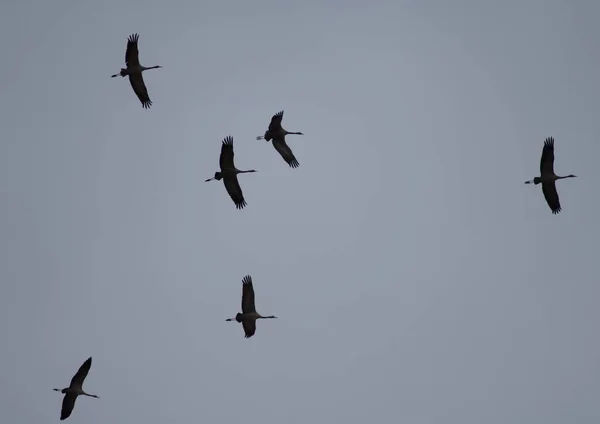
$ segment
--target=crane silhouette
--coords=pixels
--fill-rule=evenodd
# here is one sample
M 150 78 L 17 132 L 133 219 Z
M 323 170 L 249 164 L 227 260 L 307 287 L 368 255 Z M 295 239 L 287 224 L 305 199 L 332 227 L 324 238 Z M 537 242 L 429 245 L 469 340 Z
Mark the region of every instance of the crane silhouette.
M 572 178 L 577 176 L 572 174 L 565 176 L 557 176 L 554 172 L 553 166 L 554 162 L 554 137 L 548 137 L 545 140 L 542 152 L 540 164 L 540 172 L 541 176 L 525 182 L 525 184 L 542 184 L 542 190 L 547 203 L 553 214 L 557 214 L 562 210 L 555 182 L 560 179 Z
M 233 137 L 227 136 L 222 142 L 220 157 L 220 172 L 216 172 L 213 178 L 206 179 L 205 183 L 214 180 L 223 180 L 225 188 L 233 201 L 237 209 L 243 209 L 247 204 L 244 198 L 243 193 L 238 181 L 237 175 L 241 173 L 250 173 L 257 172 L 254 170 L 240 170 L 235 167 L 234 162 Z
M 249 274 L 242 278 L 242 300 L 241 305 L 242 309 L 242 313 L 237 313 L 235 317 L 226 319 L 226 321 L 236 321 L 242 324 L 246 338 L 250 338 L 255 334 L 256 328 L 256 319 L 274 319 L 278 317 L 274 316 L 262 316 L 256 311 L 255 304 L 255 296 L 253 286 L 252 278 Z
M 284 112 L 283 110 L 272 116 L 269 127 L 263 136 L 258 136 L 257 140 L 265 139 L 267 142 L 272 140 L 272 144 L 289 166 L 293 168 L 298 168 L 299 164 L 292 151 L 285 141 L 285 136 L 290 134 L 299 135 L 303 135 L 303 132 L 291 132 L 283 129 L 281 124 Z
M 138 42 L 139 38 L 139 34 L 131 34 L 128 39 L 125 58 L 126 68 L 121 68 L 120 72 L 111 76 L 112 77 L 123 76 L 121 77 L 129 76 L 130 83 L 135 93 L 141 102 L 143 108 L 148 109 L 152 104 L 146 87 L 143 79 L 142 72 L 151 69 L 163 68 L 159 65 L 148 67 L 140 65 L 139 58 Z
M 84 391 L 82 386 L 91 366 L 92 361 L 92 357 L 90 357 L 82 364 L 77 372 L 72 379 L 69 387 L 62 389 L 52 389 L 62 393 L 65 395 L 63 399 L 60 420 L 64 420 L 70 416 L 74 407 L 77 397 L 81 395 L 96 398 L 100 398 L 97 395 L 89 394 Z

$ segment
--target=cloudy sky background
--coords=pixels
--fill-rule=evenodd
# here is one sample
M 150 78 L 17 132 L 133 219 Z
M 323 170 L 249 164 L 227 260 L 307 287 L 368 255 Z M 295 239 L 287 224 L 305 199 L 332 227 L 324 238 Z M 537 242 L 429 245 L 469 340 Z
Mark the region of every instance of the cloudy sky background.
M 591 1 L 310 1 L 20 1 L 0 5 L 0 50 L 4 59 L 0 81 L 0 409 L 3 423 L 21 424 L 58 423 L 61 396 L 50 389 L 65 386 L 85 358 L 94 357 L 85 388 L 101 399 L 79 398 L 69 423 L 289 423 L 532 424 L 597 423 L 600 418 L 600 367 L 598 261 L 598 156 L 600 3 Z M 563 211 L 553 217 L 538 187 L 522 184 L 538 174 L 542 144 L 547 135 L 556 137 L 555 172 L 580 178 L 557 182 Z M 239 178 L 249 206 L 238 212 L 221 183 L 203 183 L 217 170 L 221 139 L 233 135 L 237 168 L 259 170 Z M 123 66 L 127 35 L 139 32 L 140 61 L 147 66 L 164 65 L 143 75 L 154 106 L 144 111 L 126 79 L 109 77 Z M 256 336 L 244 340 L 241 325 L 223 321 L 240 310 L 241 280 L 245 274 L 253 275 L 258 311 L 280 319 L 259 322 Z M 306 134 L 287 138 L 301 166 L 290 170 L 271 145 L 259 140 L 274 113 L 284 108 L 284 128 Z

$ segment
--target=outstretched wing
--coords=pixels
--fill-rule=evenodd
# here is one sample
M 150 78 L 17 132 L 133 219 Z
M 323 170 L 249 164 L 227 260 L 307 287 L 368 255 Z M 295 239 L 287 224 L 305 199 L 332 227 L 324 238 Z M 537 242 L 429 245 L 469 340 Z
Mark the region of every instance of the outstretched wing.
M 254 293 L 252 279 L 250 275 L 246 275 L 242 280 L 243 286 L 242 299 L 242 303 L 241 305 L 243 314 L 251 313 L 256 312 L 255 305 L 255 295 Z
M 245 338 L 247 338 L 251 337 L 255 334 L 256 328 L 256 321 L 254 320 L 244 320 L 242 323 L 245 334 Z
M 143 108 L 148 109 L 152 104 L 150 99 L 141 73 L 135 73 L 129 76 L 129 81 L 135 93 L 142 104 Z M 133 67 L 140 66 L 138 44 L 139 36 L 137 33 L 129 36 L 125 56 L 125 60 L 127 67 Z
M 272 141 L 274 148 L 279 152 L 283 159 L 287 162 L 290 167 L 295 168 L 299 167 L 299 163 L 295 157 L 290 147 L 286 143 L 284 138 L 274 138 Z
M 223 181 L 226 189 L 231 198 L 235 204 L 236 208 L 242 210 L 247 204 L 244 198 L 243 193 L 236 175 L 229 174 L 223 177 Z
M 233 139 L 231 136 L 228 136 L 223 139 L 222 144 L 220 158 L 219 160 L 221 171 L 230 170 L 234 169 L 234 160 Z
M 137 33 L 129 36 L 126 50 L 125 61 L 127 66 L 140 66 L 139 57 L 138 44 L 139 36 Z
M 140 101 L 144 109 L 149 109 L 153 102 L 151 101 L 141 73 L 135 73 L 129 75 L 129 80 L 132 87 L 135 93 Z
M 557 214 L 561 211 L 561 207 L 558 194 L 556 188 L 555 182 L 542 182 L 542 190 L 545 198 L 553 214 Z
M 268 131 L 272 133 L 280 131 L 282 127 L 281 126 L 282 119 L 283 117 L 284 112 L 283 110 L 273 115 L 271 121 L 269 125 Z
M 243 193 L 236 175 L 230 172 L 226 173 L 224 171 L 229 170 L 235 170 L 234 161 L 233 138 L 230 136 L 223 138 L 220 157 L 219 161 L 221 170 L 224 173 L 223 180 L 226 190 L 235 204 L 237 209 L 243 209 L 247 204 L 244 198 Z
M 90 357 L 82 364 L 77 372 L 73 377 L 70 384 L 70 388 L 78 387 L 82 387 L 84 381 L 88 374 L 92 361 L 92 357 Z
M 77 395 L 70 393 L 68 393 L 64 396 L 62 404 L 60 420 L 64 420 L 70 416 L 74 407 L 76 399 L 77 399 Z
M 554 173 L 553 169 L 554 157 L 554 141 L 553 137 L 547 137 L 544 143 L 540 164 L 540 175 L 548 174 L 550 175 Z

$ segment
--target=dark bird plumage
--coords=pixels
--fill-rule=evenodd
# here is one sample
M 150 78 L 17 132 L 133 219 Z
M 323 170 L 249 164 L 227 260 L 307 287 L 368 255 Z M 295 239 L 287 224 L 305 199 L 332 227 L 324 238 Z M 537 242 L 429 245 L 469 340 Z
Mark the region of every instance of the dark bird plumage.
M 554 164 L 554 140 L 552 136 L 545 139 L 540 162 L 540 177 L 536 177 L 532 180 L 524 182 L 527 184 L 542 184 L 542 191 L 546 201 L 553 214 L 558 214 L 562 209 L 556 187 L 556 180 L 575 177 L 573 174 L 566 176 L 557 176 L 554 172 L 553 166 Z
M 92 358 L 90 357 L 82 364 L 76 373 L 72 378 L 69 387 L 62 389 L 53 389 L 64 394 L 62 404 L 60 420 L 64 420 L 70 416 L 74 408 L 77 397 L 81 395 L 97 398 L 99 396 L 86 393 L 82 387 L 90 369 L 92 362 Z
M 287 144 L 285 138 L 287 134 L 303 135 L 303 132 L 290 132 L 282 128 L 282 121 L 284 112 L 283 110 L 272 116 L 268 129 L 263 136 L 257 137 L 257 140 L 265 139 L 267 142 L 272 140 L 272 145 L 291 168 L 295 168 L 299 167 L 299 163 L 293 153 L 291 149 Z
M 112 75 L 112 77 L 120 76 L 124 77 L 128 75 L 130 84 L 141 103 L 143 108 L 148 109 L 150 108 L 152 104 L 145 84 L 143 79 L 142 72 L 151 69 L 161 68 L 161 66 L 143 67 L 139 61 L 139 55 L 138 44 L 139 36 L 137 33 L 129 36 L 128 38 L 125 56 L 126 68 L 121 69 L 120 73 Z
M 234 159 L 233 138 L 230 136 L 226 136 L 222 142 L 221 151 L 219 161 L 221 171 L 215 173 L 215 177 L 204 180 L 207 182 L 213 180 L 222 180 L 227 191 L 234 203 L 237 209 L 243 209 L 247 204 L 240 186 L 237 175 L 241 173 L 247 173 L 256 172 L 255 170 L 239 171 L 234 164 Z
M 227 319 L 226 321 L 235 321 L 242 324 L 244 332 L 245 338 L 250 338 L 256 333 L 256 319 L 273 319 L 278 317 L 272 316 L 262 316 L 256 311 L 255 302 L 255 295 L 253 287 L 252 277 L 249 275 L 245 275 L 242 280 L 242 296 L 241 305 L 242 313 L 237 313 L 235 317 Z

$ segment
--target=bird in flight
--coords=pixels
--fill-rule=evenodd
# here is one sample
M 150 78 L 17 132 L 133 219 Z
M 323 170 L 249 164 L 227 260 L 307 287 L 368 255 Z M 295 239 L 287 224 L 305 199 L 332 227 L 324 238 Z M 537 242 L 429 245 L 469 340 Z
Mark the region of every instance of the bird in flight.
M 138 44 L 139 36 L 138 34 L 131 34 L 128 39 L 125 58 L 126 68 L 121 68 L 120 72 L 111 76 L 112 77 L 123 76 L 121 77 L 129 76 L 130 83 L 134 91 L 141 103 L 143 108 L 149 109 L 152 104 L 146 87 L 143 79 L 142 72 L 151 69 L 163 68 L 159 65 L 148 67 L 140 65 L 139 58 Z
M 303 135 L 303 132 L 290 132 L 282 128 L 281 122 L 283 117 L 284 112 L 283 110 L 272 116 L 269 127 L 263 136 L 258 136 L 257 140 L 265 139 L 267 142 L 272 140 L 272 144 L 286 162 L 291 168 L 297 168 L 299 164 L 292 151 L 285 141 L 285 136 L 290 134 L 297 135 Z
M 557 214 L 562 210 L 555 183 L 557 180 L 576 177 L 576 176 L 572 174 L 565 176 L 557 176 L 554 172 L 553 166 L 554 162 L 554 137 L 548 137 L 545 140 L 542 152 L 540 164 L 540 176 L 525 182 L 525 184 L 542 184 L 542 190 L 547 203 L 553 214 Z
M 256 319 L 276 319 L 277 317 L 272 315 L 270 316 L 262 316 L 256 311 L 255 304 L 255 296 L 253 286 L 252 278 L 249 274 L 242 278 L 242 299 L 241 303 L 242 313 L 237 313 L 235 317 L 226 319 L 226 321 L 235 321 L 242 324 L 246 338 L 250 338 L 255 334 L 256 328 Z
M 82 365 L 72 379 L 69 387 L 62 389 L 52 389 L 64 394 L 62 405 L 60 420 L 64 420 L 70 416 L 74 407 L 77 397 L 81 395 L 95 398 L 99 398 L 97 395 L 89 394 L 84 391 L 82 387 L 85 379 L 86 378 L 92 363 L 92 359 L 90 356 Z

